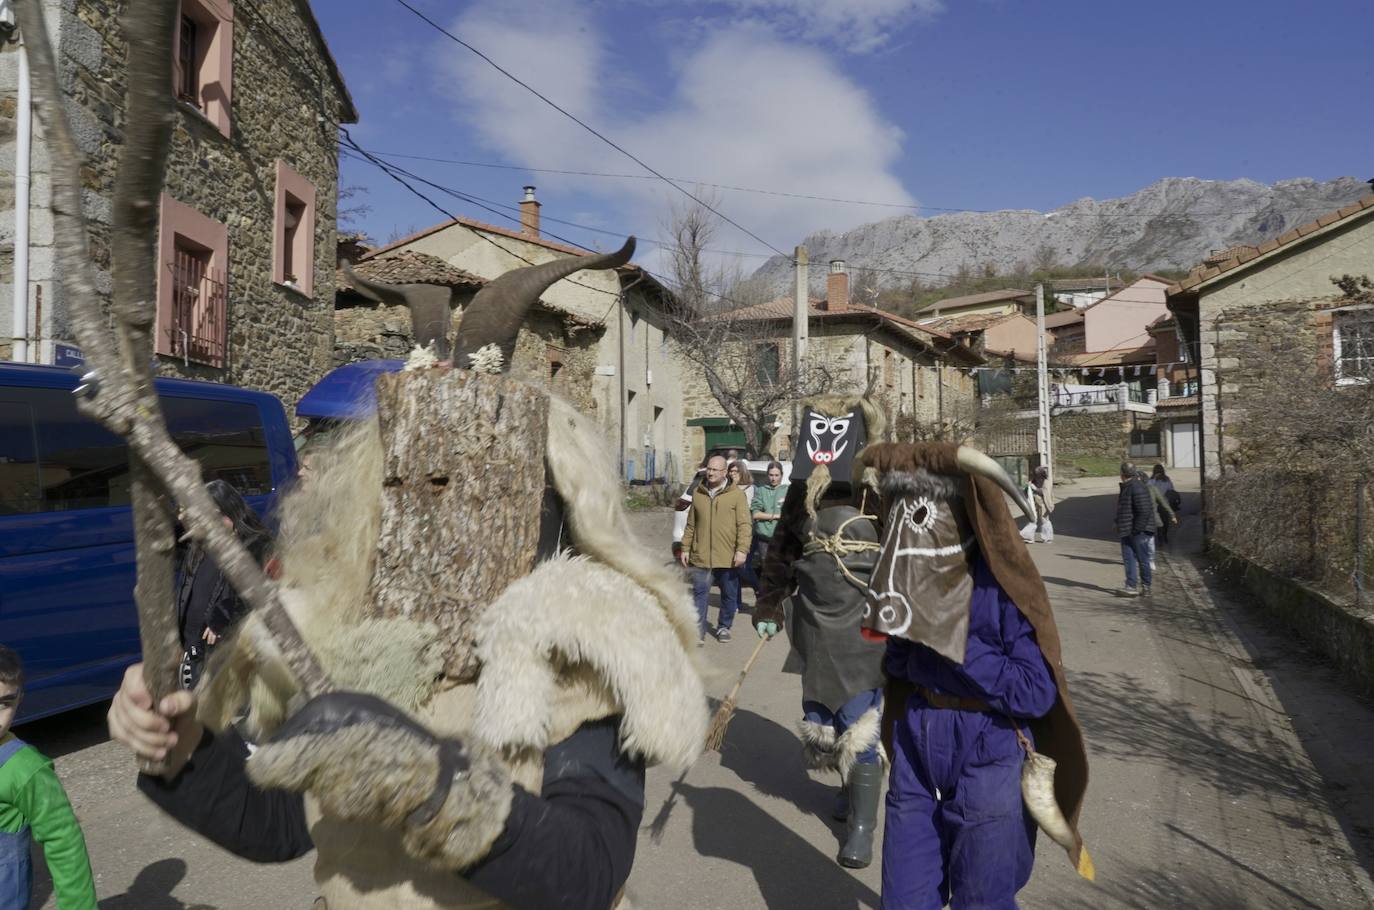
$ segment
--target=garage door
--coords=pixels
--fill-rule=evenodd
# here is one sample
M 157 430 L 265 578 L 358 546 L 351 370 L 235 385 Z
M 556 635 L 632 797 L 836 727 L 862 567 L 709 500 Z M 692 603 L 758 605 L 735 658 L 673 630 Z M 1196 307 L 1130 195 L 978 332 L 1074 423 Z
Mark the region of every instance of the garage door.
M 1178 468 L 1195 468 L 1199 466 L 1199 443 L 1198 424 L 1193 422 L 1171 424 L 1171 446 L 1172 466 Z

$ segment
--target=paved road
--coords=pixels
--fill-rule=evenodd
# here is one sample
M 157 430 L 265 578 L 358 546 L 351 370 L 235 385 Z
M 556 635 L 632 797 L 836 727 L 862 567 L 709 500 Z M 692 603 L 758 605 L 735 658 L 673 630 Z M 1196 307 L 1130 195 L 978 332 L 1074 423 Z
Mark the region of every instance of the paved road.
M 1028 908 L 1363 908 L 1374 905 L 1374 764 L 1366 760 L 1374 739 L 1374 707 L 1349 695 L 1328 667 L 1215 583 L 1189 553 L 1197 547 L 1196 477 L 1180 479 L 1189 516 L 1173 553 L 1162 558 L 1152 602 L 1115 598 L 1110 591 L 1122 582 L 1110 520 L 1115 483 L 1090 479 L 1059 490 L 1056 543 L 1032 547 L 1057 609 L 1069 676 L 1087 733 L 1093 776 L 1081 825 L 1099 868 L 1096 886 L 1076 880 L 1060 850 L 1042 838 L 1035 877 L 1021 898 Z M 782 638 L 770 644 L 748 680 L 722 753 L 704 756 L 680 781 L 653 770 L 631 892 L 637 908 L 856 908 L 878 906 L 878 869 L 850 872 L 833 864 L 840 829 L 826 814 L 836 781 L 803 771 L 792 724 L 798 712 L 799 678 L 785 669 L 786 645 Z M 165 820 L 132 790 L 128 761 L 104 736 L 102 709 L 29 726 L 20 733 L 54 755 L 88 834 L 103 910 L 308 907 L 313 894 L 308 858 L 285 866 L 261 867 L 234 859 Z M 726 692 L 755 642 L 744 633 L 728 645 L 709 642 L 703 653 L 713 692 Z M 636 529 L 656 548 L 667 540 L 667 513 L 634 515 Z

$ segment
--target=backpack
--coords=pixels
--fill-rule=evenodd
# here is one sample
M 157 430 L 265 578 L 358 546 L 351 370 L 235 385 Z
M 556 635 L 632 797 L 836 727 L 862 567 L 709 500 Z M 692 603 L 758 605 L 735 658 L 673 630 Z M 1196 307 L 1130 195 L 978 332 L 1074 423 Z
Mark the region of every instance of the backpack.
M 1181 495 L 1175 490 L 1171 489 L 1165 492 L 1165 498 L 1171 508 L 1176 511 L 1180 510 L 1182 505 Z

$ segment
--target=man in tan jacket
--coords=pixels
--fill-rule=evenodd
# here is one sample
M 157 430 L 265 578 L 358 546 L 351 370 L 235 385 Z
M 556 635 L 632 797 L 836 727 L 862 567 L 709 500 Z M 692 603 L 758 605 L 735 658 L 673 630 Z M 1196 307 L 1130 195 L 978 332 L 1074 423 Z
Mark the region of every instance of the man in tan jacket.
M 680 562 L 691 571 L 693 591 L 699 622 L 700 641 L 704 642 L 707 629 L 708 594 L 713 582 L 720 588 L 721 600 L 715 637 L 722 642 L 730 641 L 730 628 L 740 603 L 740 581 L 738 569 L 744 564 L 750 548 L 752 519 L 748 502 L 740 489 L 726 482 L 727 461 L 717 454 L 707 461 L 705 480 L 694 493 L 682 542 Z

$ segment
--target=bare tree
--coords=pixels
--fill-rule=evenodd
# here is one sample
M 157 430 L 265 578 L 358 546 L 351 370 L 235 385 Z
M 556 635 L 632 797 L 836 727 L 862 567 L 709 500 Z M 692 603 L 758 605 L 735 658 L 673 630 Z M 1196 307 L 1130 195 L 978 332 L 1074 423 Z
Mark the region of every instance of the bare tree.
M 669 249 L 671 278 L 678 303 L 671 330 L 675 347 L 687 362 L 700 371 L 710 392 L 727 416 L 744 431 L 749 446 L 756 452 L 766 452 L 776 430 L 776 418 L 802 400 L 834 390 L 838 379 L 817 357 L 809 357 L 794 369 L 786 342 L 791 338 L 790 302 L 779 306 L 776 312 L 761 313 L 755 308 L 770 301 L 763 288 L 727 267 L 712 263 L 708 248 L 718 226 L 716 218 L 705 206 L 695 205 L 674 211 L 670 227 L 673 244 Z
M 258 610 L 275 645 L 308 695 L 324 690 L 326 683 L 322 670 L 279 603 L 274 586 L 232 532 L 221 523 L 218 510 L 203 486 L 199 466 L 178 449 L 167 430 L 153 383 L 151 360 L 155 319 L 155 245 L 158 205 L 176 113 L 170 88 L 176 4 L 154 0 L 131 0 L 122 22 L 129 55 L 125 141 L 116 178 L 112 232 L 113 295 L 110 307 L 116 329 L 112 339 L 95 281 L 82 205 L 81 158 L 68 123 L 51 42 L 45 30 L 42 0 L 19 0 L 17 6 L 31 68 L 37 109 L 43 120 L 52 163 L 54 229 L 58 268 L 72 312 L 73 327 L 91 368 L 78 392 L 81 410 L 127 440 L 131 459 L 138 579 L 135 589 L 147 682 L 156 699 L 173 690 L 179 649 L 172 584 L 173 534 L 168 496 L 184 507 L 191 534 L 204 540 L 206 551 L 252 608 Z

